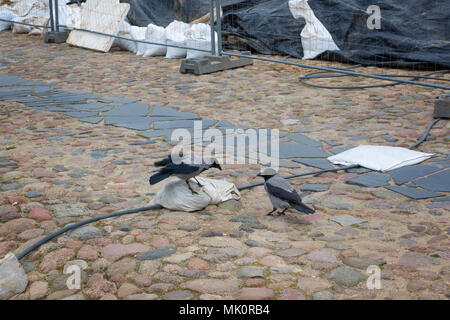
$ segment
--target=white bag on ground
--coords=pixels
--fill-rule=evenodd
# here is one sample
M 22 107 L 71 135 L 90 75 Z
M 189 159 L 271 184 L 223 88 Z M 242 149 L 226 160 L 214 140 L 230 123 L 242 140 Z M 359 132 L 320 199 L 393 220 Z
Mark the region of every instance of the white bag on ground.
M 193 194 L 189 189 L 185 181 L 181 179 L 176 178 L 167 182 L 164 186 L 149 203 L 149 205 L 154 205 L 158 204 L 165 208 L 173 210 L 189 211 L 195 211 L 200 210 L 211 204 L 217 204 L 221 202 L 233 199 L 238 200 L 240 199 L 240 194 L 235 185 L 232 183 L 222 180 L 211 179 L 202 177 L 195 177 L 203 186 L 201 189 L 196 183 L 195 180 L 191 179 L 190 184 L 191 188 L 199 194 Z
M 116 38 L 113 43 L 113 46 L 117 46 L 122 49 L 128 51 L 135 53 L 137 52 L 137 43 L 133 41 L 124 39 Z M 132 26 L 126 20 L 123 20 L 119 26 L 119 31 L 118 36 L 124 37 L 127 38 L 132 38 L 131 34 Z
M 166 38 L 166 29 L 152 24 L 149 24 L 146 29 L 145 40 L 151 42 L 157 43 L 166 44 L 167 39 Z M 167 46 L 162 46 L 140 43 L 142 44 L 138 44 L 142 47 L 143 55 L 144 57 L 155 56 L 162 56 L 166 55 L 167 51 Z
M 166 31 L 167 43 L 169 45 L 186 46 L 186 38 L 185 33 L 190 29 L 190 25 L 186 23 L 179 21 L 175 20 L 166 27 Z M 186 57 L 187 53 L 187 49 L 181 48 L 171 47 L 167 47 L 166 58 L 170 59 L 177 58 L 182 58 Z
M 131 26 L 131 32 L 130 30 L 131 37 L 132 39 L 139 40 L 144 40 L 145 38 L 146 29 L 145 27 Z M 135 42 L 136 46 L 136 54 L 139 55 L 143 55 L 143 48 L 140 42 Z
M 17 16 L 14 21 L 27 23 L 39 25 L 47 26 L 49 22 L 49 17 L 48 0 L 23 0 L 13 3 L 11 11 L 15 13 Z M 42 28 L 34 28 L 29 26 L 18 24 L 13 24 L 12 28 L 12 32 L 15 33 L 42 34 L 45 30 Z
M 186 31 L 186 46 L 192 48 L 196 48 L 209 51 L 208 52 L 200 51 L 189 49 L 187 49 L 187 54 L 186 58 L 190 59 L 191 58 L 198 58 L 206 56 L 211 54 L 211 30 L 208 24 L 199 23 L 191 26 L 190 30 Z M 215 42 L 216 52 L 218 52 L 217 32 L 215 32 Z
M 419 152 L 400 147 L 383 146 L 363 145 L 359 146 L 329 157 L 328 158 L 329 161 L 335 164 L 348 165 L 354 165 L 356 164 L 370 169 L 384 172 L 402 167 L 419 163 L 433 156 L 433 154 Z
M 5 5 L 4 7 L 0 7 L 0 17 L 1 19 L 12 20 L 18 16 L 13 12 L 9 10 Z M 11 22 L 1 21 L 0 22 L 0 31 L 6 30 L 10 29 L 11 25 Z
M 301 36 L 303 51 L 303 59 L 313 59 L 323 52 L 330 50 L 339 50 L 331 35 L 325 27 L 315 15 L 313 11 L 310 7 L 307 0 L 289 0 L 289 8 L 292 14 L 295 19 L 301 18 L 305 19 L 306 24 L 301 32 Z
M 62 2 L 64 3 L 59 2 L 58 11 L 58 17 L 59 25 L 67 26 L 69 30 L 72 28 L 80 28 L 81 20 L 81 7 L 85 6 L 85 3 L 82 3 L 80 8 L 77 4 L 65 5 L 66 1 Z M 59 28 L 63 30 L 67 30 L 64 26 Z

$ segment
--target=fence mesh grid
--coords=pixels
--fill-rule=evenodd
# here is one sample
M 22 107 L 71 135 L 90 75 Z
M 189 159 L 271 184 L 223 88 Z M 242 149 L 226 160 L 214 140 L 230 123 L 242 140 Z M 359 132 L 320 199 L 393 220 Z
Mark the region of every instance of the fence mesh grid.
M 359 65 L 367 67 L 366 72 L 385 73 L 388 77 L 403 73 L 417 75 L 417 71 L 424 71 L 425 77 L 420 79 L 432 83 L 438 83 L 448 86 L 448 79 L 443 80 L 446 69 L 450 69 L 449 53 L 450 45 L 450 34 L 445 30 L 449 25 L 444 14 L 438 15 L 443 3 L 428 0 L 425 8 L 409 8 L 404 0 L 398 0 L 390 4 L 380 1 L 376 4 L 362 0 L 315 0 L 288 0 L 284 1 L 264 0 L 259 1 L 245 0 L 228 1 L 224 0 L 215 0 L 220 3 L 223 14 L 221 19 L 222 45 L 223 54 L 228 54 L 232 51 L 248 51 L 255 56 L 280 60 L 296 61 L 302 64 L 323 65 L 330 65 L 316 60 L 338 62 L 331 65 L 357 71 Z M 313 82 L 324 83 L 331 81 L 320 82 L 321 75 L 311 75 L 317 78 Z M 408 77 L 401 75 L 400 79 L 418 80 L 412 76 Z M 361 79 L 357 81 L 366 81 L 373 82 L 373 79 Z

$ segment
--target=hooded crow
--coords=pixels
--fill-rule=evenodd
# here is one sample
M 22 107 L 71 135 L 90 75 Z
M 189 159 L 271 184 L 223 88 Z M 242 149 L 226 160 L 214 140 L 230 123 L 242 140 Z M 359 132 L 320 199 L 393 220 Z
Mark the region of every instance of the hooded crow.
M 185 180 L 189 188 L 193 194 L 198 192 L 194 191 L 189 184 L 189 179 L 194 178 L 200 187 L 202 186 L 195 178 L 199 174 L 211 168 L 217 168 L 220 170 L 222 170 L 220 165 L 215 158 L 211 163 L 189 164 L 182 162 L 180 164 L 176 164 L 171 162 L 168 163 L 163 167 L 155 174 L 150 177 L 149 181 L 151 186 L 173 175 L 181 179 Z M 168 160 L 170 156 L 168 158 L 161 161 Z
M 283 209 L 283 212 L 276 212 L 280 215 L 284 215 L 285 211 L 290 208 L 293 208 L 300 212 L 307 214 L 313 214 L 315 211 L 304 204 L 301 199 L 294 187 L 285 179 L 277 174 L 275 170 L 271 168 L 267 168 L 261 173 L 257 175 L 263 177 L 265 181 L 264 184 L 265 189 L 273 206 L 273 210 L 266 215 L 273 215 L 272 213 L 278 209 Z

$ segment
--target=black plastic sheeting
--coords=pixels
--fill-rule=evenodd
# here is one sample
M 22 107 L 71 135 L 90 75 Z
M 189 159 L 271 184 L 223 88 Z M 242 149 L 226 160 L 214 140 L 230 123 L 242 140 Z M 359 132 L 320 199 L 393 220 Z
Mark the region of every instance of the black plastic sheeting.
M 450 1 L 432 0 L 378 0 L 376 4 L 373 0 L 309 0 L 309 4 L 316 16 L 328 30 L 341 51 L 328 51 L 320 55 L 319 59 L 389 67 L 405 67 L 417 69 L 450 69 Z M 223 19 L 222 28 L 224 49 L 249 50 L 255 53 L 285 55 L 302 58 L 303 54 L 300 33 L 305 25 L 304 18 L 294 19 L 289 9 L 288 0 L 222 0 Z M 133 25 L 145 26 L 149 23 L 166 26 L 175 19 L 187 22 L 197 19 L 209 12 L 209 0 L 120 0 L 132 4 L 128 17 Z M 367 8 L 375 4 L 381 8 L 381 29 L 370 30 L 367 26 L 369 16 L 366 12 Z
M 121 3 L 130 3 L 130 10 L 127 16 L 132 25 L 141 26 L 141 27 L 146 26 L 150 23 L 165 27 L 175 20 L 182 21 L 187 23 L 199 18 L 209 12 L 210 4 L 210 0 L 120 0 Z M 223 2 L 227 5 L 227 0 Z

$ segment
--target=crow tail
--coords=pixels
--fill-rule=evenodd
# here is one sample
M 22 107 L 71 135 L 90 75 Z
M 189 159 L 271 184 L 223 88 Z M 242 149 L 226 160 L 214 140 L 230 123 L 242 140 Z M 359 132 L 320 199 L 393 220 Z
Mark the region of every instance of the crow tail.
M 304 204 L 302 203 L 295 203 L 297 204 L 290 203 L 292 207 L 296 209 L 298 211 L 307 214 L 312 214 L 316 211 L 314 209 L 310 208 Z
M 156 184 L 161 181 L 169 177 L 172 174 L 167 173 L 163 173 L 159 172 L 150 177 L 149 180 L 150 185 L 152 185 Z

